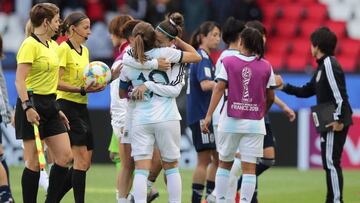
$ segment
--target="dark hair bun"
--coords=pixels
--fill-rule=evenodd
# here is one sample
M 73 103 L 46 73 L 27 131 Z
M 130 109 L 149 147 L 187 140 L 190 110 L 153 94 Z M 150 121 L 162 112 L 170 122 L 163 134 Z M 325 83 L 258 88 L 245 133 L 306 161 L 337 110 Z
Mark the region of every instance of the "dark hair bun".
M 184 27 L 184 19 L 183 15 L 177 12 L 174 13 L 172 13 L 168 15 L 169 20 L 173 21 L 171 23 L 171 24 L 174 23 L 176 24 L 174 26 Z

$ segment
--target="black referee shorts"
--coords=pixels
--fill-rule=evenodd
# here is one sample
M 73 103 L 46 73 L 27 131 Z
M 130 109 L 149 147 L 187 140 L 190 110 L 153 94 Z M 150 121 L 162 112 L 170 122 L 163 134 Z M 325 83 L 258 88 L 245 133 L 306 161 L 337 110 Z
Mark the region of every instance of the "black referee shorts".
M 41 95 L 33 94 L 34 101 L 34 105 L 36 110 L 40 117 L 40 122 L 39 128 L 40 138 L 42 139 L 63 133 L 67 131 L 65 126 L 59 115 L 58 111 L 56 108 L 56 94 L 46 95 Z M 35 139 L 34 134 L 34 130 L 32 124 L 27 121 L 26 114 L 22 108 L 21 101 L 18 97 L 16 105 L 15 118 L 15 125 L 16 137 L 17 139 L 30 140 Z
M 197 121 L 189 126 L 192 132 L 192 137 L 194 146 L 196 151 L 199 152 L 207 150 L 216 150 L 215 137 L 214 133 L 213 132 L 213 127 L 212 123 L 209 124 L 209 128 L 210 132 L 211 133 L 205 134 L 201 132 L 201 128 L 200 121 Z
M 69 133 L 70 141 L 72 146 L 86 146 L 88 150 L 92 150 L 94 148 L 92 128 L 91 129 L 91 124 L 87 107 L 87 105 L 74 102 L 63 99 L 59 99 L 58 102 L 60 106 L 60 108 L 67 117 L 69 121 L 70 127 Z
M 276 144 L 275 137 L 273 135 L 270 123 L 265 123 L 266 131 L 266 135 L 264 137 L 263 149 L 270 147 L 275 147 L 275 142 Z

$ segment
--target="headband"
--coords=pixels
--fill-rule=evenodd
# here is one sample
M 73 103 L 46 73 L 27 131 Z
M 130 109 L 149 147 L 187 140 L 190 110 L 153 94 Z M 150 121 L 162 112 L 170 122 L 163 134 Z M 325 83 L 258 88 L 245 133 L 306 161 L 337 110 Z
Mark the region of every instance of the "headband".
M 177 37 L 170 34 L 163 29 L 158 25 L 156 28 L 157 29 L 167 36 L 172 39 L 175 39 Z

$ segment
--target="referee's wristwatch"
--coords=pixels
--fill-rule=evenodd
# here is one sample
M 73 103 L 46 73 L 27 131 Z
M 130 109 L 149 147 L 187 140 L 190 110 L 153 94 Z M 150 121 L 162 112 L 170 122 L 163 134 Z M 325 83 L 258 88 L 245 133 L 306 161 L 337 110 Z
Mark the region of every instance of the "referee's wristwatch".
M 22 102 L 22 104 L 21 104 L 24 111 L 25 112 L 31 108 L 35 108 L 34 107 L 33 103 L 29 100 L 25 100 L 27 101 Z
M 85 97 L 86 93 L 85 87 L 81 87 L 80 89 L 80 93 L 83 97 L 84 95 Z

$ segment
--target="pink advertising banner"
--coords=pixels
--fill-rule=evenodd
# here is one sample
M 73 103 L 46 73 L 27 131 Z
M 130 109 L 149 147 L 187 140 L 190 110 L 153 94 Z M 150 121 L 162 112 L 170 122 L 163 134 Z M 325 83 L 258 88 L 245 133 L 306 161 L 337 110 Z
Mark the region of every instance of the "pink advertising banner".
M 354 124 L 350 128 L 348 133 L 347 138 L 343 151 L 342 158 L 342 162 L 341 164 L 343 168 L 348 169 L 360 169 L 360 115 L 354 115 L 353 120 Z M 320 148 L 320 135 L 316 131 L 312 120 L 310 117 L 309 122 L 309 168 L 318 168 L 322 167 L 321 153 Z

